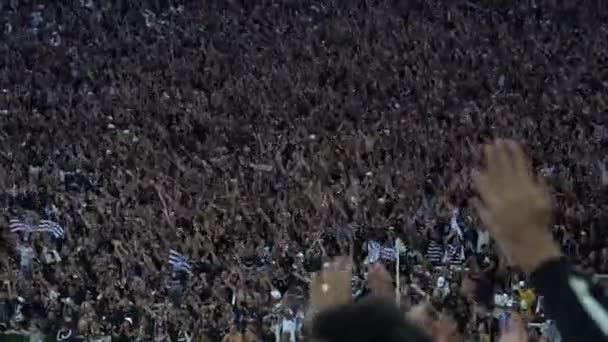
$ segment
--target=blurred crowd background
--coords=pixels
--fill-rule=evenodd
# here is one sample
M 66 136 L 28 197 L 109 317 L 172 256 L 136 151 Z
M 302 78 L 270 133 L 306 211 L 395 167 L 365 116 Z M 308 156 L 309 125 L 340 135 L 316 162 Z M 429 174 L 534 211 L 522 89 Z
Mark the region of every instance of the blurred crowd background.
M 488 235 L 469 202 L 474 193 L 469 180 L 481 164 L 481 145 L 496 136 L 508 136 L 524 142 L 536 172 L 542 173 L 552 189 L 558 214 L 552 233 L 581 273 L 608 274 L 607 194 L 608 100 L 607 3 L 596 1 L 544 0 L 478 1 L 450 0 L 366 1 L 251 0 L 177 1 L 35 1 L 1 0 L 0 5 L 0 259 L 0 330 L 52 336 L 52 340 L 181 341 L 300 341 L 311 274 L 332 256 L 351 255 L 354 265 L 352 284 L 356 299 L 367 295 L 367 266 L 381 261 L 394 277 L 403 311 L 426 300 L 435 312 L 455 321 L 462 340 L 483 342 L 493 340 L 504 317 L 519 312 L 536 340 L 559 341 L 559 334 L 544 316 L 542 303 L 524 274 L 509 266 Z

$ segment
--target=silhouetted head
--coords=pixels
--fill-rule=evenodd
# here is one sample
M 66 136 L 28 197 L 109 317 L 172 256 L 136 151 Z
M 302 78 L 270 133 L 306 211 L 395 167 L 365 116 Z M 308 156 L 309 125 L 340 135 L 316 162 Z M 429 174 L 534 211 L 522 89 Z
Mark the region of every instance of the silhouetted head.
M 309 341 L 320 342 L 374 342 L 378 341 L 391 342 L 431 342 L 430 333 L 425 332 L 404 318 L 403 314 L 393 302 L 389 300 L 372 296 L 369 296 L 355 303 L 338 307 L 319 313 L 313 322 Z

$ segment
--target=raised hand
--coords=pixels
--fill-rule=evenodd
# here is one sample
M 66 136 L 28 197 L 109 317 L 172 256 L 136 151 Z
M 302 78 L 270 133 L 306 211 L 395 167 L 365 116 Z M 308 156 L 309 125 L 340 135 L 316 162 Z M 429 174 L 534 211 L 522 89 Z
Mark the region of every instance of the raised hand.
M 474 177 L 476 188 L 482 200 L 476 202 L 477 210 L 481 219 L 511 263 L 518 265 L 525 271 L 530 272 L 536 269 L 542 262 L 560 255 L 559 247 L 554 241 L 548 229 L 551 219 L 552 210 L 550 193 L 543 181 L 533 175 L 529 163 L 520 146 L 516 142 L 505 140 L 498 140 L 491 144 L 485 146 L 485 156 L 487 163 L 487 168 Z
M 386 269 L 382 264 L 373 264 L 368 274 L 367 282 L 371 291 L 374 295 L 381 296 L 388 298 L 395 298 L 395 288 L 392 281 L 392 277 Z
M 310 290 L 310 304 L 309 311 L 318 312 L 337 306 L 352 303 L 352 298 L 351 279 L 352 269 L 351 260 L 347 257 L 337 257 L 332 262 L 325 264 L 322 271 L 312 275 Z

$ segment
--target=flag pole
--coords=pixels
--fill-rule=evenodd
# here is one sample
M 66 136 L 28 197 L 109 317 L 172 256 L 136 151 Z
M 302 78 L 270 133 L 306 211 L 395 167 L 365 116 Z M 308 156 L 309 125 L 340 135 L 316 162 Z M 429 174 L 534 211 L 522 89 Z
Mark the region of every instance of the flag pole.
M 395 244 L 394 248 L 395 252 L 395 260 L 396 258 L 395 267 L 395 275 L 396 285 L 395 292 L 396 302 L 399 307 L 400 305 L 400 301 L 401 297 L 400 294 L 400 255 L 399 246 L 400 248 L 399 238 L 398 238 L 396 239 L 395 240 Z

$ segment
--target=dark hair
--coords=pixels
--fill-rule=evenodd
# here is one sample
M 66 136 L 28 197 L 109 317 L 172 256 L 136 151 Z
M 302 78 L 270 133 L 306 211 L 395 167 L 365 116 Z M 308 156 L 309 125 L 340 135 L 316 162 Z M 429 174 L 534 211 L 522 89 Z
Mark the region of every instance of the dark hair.
M 432 342 L 431 336 L 407 321 L 396 305 L 391 301 L 373 296 L 369 296 L 355 303 L 341 306 L 320 313 L 315 319 L 311 328 L 311 340 L 329 342 L 373 342 L 377 341 L 396 342 Z

